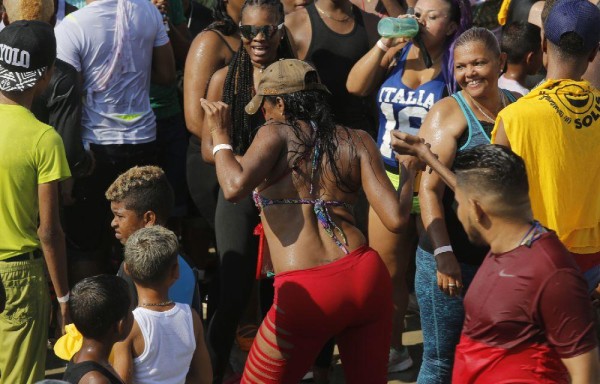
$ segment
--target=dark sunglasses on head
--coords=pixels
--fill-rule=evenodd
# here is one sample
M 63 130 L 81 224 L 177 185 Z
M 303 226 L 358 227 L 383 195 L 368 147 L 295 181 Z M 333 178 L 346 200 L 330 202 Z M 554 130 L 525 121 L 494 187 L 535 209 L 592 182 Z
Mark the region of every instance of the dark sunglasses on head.
M 253 40 L 258 34 L 262 33 L 265 39 L 268 40 L 279 30 L 282 29 L 284 24 L 282 23 L 278 25 L 266 25 L 262 26 L 246 25 L 241 25 L 241 22 L 239 26 L 241 36 L 248 40 Z

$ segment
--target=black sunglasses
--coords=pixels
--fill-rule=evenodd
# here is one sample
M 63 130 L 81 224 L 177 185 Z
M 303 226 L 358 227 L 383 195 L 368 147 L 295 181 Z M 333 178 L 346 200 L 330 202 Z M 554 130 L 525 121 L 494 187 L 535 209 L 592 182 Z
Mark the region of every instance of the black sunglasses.
M 245 39 L 249 40 L 253 40 L 258 34 L 262 33 L 265 39 L 269 40 L 277 31 L 282 29 L 284 24 L 282 23 L 278 25 L 267 25 L 261 26 L 247 25 L 243 25 L 242 26 L 240 22 L 239 29 L 241 34 Z

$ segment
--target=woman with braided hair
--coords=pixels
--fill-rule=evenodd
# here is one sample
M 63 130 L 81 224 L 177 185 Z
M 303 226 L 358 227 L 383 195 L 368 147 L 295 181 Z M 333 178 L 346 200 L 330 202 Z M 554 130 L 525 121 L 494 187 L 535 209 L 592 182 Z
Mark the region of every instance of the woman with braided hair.
M 195 38 L 190 48 L 185 65 L 184 86 L 184 109 L 186 125 L 191 134 L 187 154 L 187 179 L 191 197 L 202 216 L 214 231 L 214 219 L 218 190 L 218 184 L 213 166 L 207 164 L 202 160 L 200 146 L 204 116 L 199 100 L 207 95 L 208 86 L 210 79 L 215 72 L 229 64 L 241 44 L 238 26 L 240 19 L 243 0 L 218 0 L 214 12 L 215 21 Z
M 366 238 L 357 227 L 352 208 L 362 187 L 374 210 L 390 231 L 401 231 L 406 224 L 410 208 L 410 198 L 401 206 L 391 183 L 387 177 L 375 143 L 368 133 L 335 124 L 327 99 L 328 90 L 320 81 L 314 68 L 301 60 L 280 60 L 266 68 L 254 96 L 244 110 L 253 117 L 260 109 L 268 122 L 258 129 L 252 143 L 243 156 L 236 156 L 236 139 L 230 132 L 236 129 L 231 117 L 230 108 L 225 102 L 202 101 L 211 135 L 218 178 L 225 198 L 232 201 L 244 200 L 253 190 L 255 204 L 259 207 L 273 267 L 275 292 L 274 302 L 260 328 L 247 360 L 242 383 L 298 383 L 326 342 L 335 336 L 340 352 L 347 383 L 363 383 L 382 384 L 387 382 L 387 358 L 390 346 L 392 305 L 390 276 L 379 255 L 366 244 Z M 412 189 L 412 183 L 404 187 Z
M 251 292 L 256 268 L 258 240 L 252 231 L 259 222 L 258 210 L 254 207 L 250 193 L 235 204 L 225 201 L 222 192 L 219 192 L 215 215 L 215 230 L 217 250 L 220 257 L 219 284 L 219 300 L 218 307 L 209 325 L 207 339 L 212 356 L 215 382 L 220 383 L 226 369 L 237 326 L 247 306 Z M 241 9 L 241 16 L 238 28 L 242 42 L 228 66 L 217 71 L 211 78 L 206 99 L 213 101 L 223 101 L 231 106 L 232 129 L 228 133 L 237 155 L 243 155 L 252 141 L 255 131 L 265 120 L 261 117 L 255 116 L 251 117 L 244 112 L 244 107 L 254 95 L 254 85 L 258 83 L 266 67 L 280 58 L 292 55 L 281 53 L 280 45 L 284 37 L 283 22 L 284 17 L 283 6 L 279 0 L 246 0 Z M 202 156 L 207 163 L 214 163 L 212 137 L 205 121 L 202 126 Z M 268 306 L 272 299 L 272 285 L 270 280 L 261 284 L 260 299 Z

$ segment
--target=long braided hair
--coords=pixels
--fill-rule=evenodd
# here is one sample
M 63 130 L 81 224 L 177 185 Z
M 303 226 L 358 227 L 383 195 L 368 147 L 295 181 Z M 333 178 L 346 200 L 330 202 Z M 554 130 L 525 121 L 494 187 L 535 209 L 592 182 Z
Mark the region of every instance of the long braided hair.
M 356 157 L 356 143 L 353 142 L 348 128 L 335 124 L 329 101 L 330 96 L 323 91 L 317 90 L 307 90 L 276 96 L 265 96 L 265 100 L 275 104 L 277 98 L 281 98 L 285 105 L 285 116 L 297 140 L 297 149 L 291 151 L 290 168 L 294 168 L 300 159 L 310 162 L 315 153 L 320 153 L 320 159 L 314 164 L 315 168 L 312 172 L 320 180 L 324 177 L 332 180 L 340 190 L 351 193 L 359 189 L 360 183 L 350 183 L 345 175 L 351 170 L 351 166 L 346 170 L 342 170 L 338 164 L 341 153 L 341 148 L 348 148 L 350 152 L 349 157 L 353 161 Z M 299 125 L 299 120 L 314 124 L 315 129 L 307 134 Z M 314 72 L 307 74 L 305 82 L 318 81 L 318 75 Z M 349 142 L 350 145 L 343 146 L 341 142 Z M 318 180 L 306 180 L 311 184 Z M 325 170 L 323 164 L 328 164 Z M 309 78 L 314 75 L 314 79 Z
M 245 113 L 244 108 L 253 96 L 254 91 L 253 76 L 253 67 L 249 55 L 244 47 L 242 43 L 229 65 L 228 70 L 224 84 L 222 101 L 231 106 L 232 126 L 230 136 L 235 153 L 242 154 L 247 150 L 256 132 L 256 128 L 265 121 L 259 113 L 252 116 L 252 117 Z M 247 7 L 255 6 L 260 7 L 270 7 L 278 16 L 279 22 L 282 23 L 284 19 L 283 4 L 278 0 L 246 0 L 242 8 L 242 14 Z M 289 58 L 293 57 L 290 47 L 286 45 L 279 44 L 278 49 L 278 58 Z

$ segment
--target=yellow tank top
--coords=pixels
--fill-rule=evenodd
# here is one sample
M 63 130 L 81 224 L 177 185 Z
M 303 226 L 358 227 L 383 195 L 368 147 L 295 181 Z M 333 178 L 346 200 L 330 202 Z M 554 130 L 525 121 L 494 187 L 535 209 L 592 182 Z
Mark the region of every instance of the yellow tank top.
M 514 103 L 505 108 L 500 114 L 512 150 L 523 158 L 527 168 L 533 214 L 543 225 L 556 231 L 560 239 L 571 252 L 583 254 L 595 253 L 600 250 L 600 92 L 585 81 L 559 80 L 548 80 Z M 492 142 L 495 142 L 497 125 L 492 133 Z

